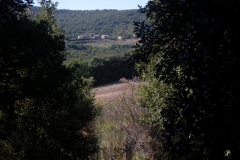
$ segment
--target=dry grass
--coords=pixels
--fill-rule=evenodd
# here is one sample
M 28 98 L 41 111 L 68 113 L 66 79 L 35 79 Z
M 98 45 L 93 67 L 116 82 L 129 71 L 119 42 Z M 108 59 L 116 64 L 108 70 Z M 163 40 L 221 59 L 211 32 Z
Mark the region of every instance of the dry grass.
M 144 109 L 138 105 L 136 95 L 137 87 L 141 82 L 137 82 L 129 81 L 123 78 L 122 83 L 117 83 L 98 87 L 93 89 L 93 91 L 95 94 L 95 103 L 101 106 L 102 110 L 102 114 L 96 120 L 95 124 L 96 128 L 99 138 L 99 143 L 101 150 L 98 159 L 111 159 L 112 156 L 119 160 L 129 160 L 152 159 L 153 154 L 149 142 L 151 141 L 151 137 L 149 135 L 150 130 L 149 126 L 145 125 L 140 122 L 140 116 L 144 113 Z
M 125 93 L 123 94 L 131 93 L 132 91 L 130 87 L 129 89 L 129 84 L 127 83 L 117 83 L 113 84 L 97 87 L 93 89 L 93 94 L 94 92 L 95 96 L 96 103 L 104 102 L 108 102 L 109 103 L 117 99 L 122 96 L 123 92 Z M 137 85 L 140 83 L 138 82 L 128 82 L 133 84 L 135 85 Z

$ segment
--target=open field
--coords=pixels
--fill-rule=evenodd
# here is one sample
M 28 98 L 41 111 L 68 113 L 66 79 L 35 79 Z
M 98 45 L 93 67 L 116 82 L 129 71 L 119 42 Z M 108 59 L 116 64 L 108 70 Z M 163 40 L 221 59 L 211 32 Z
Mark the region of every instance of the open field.
M 155 142 L 150 136 L 150 129 L 148 125 L 144 125 L 141 120 L 141 116 L 146 113 L 148 113 L 146 109 L 141 108 L 137 100 L 137 93 L 136 95 L 138 85 L 142 83 L 140 81 L 128 80 L 123 78 L 118 82 L 109 84 L 102 86 L 97 87 L 92 90 L 93 93 L 95 93 L 95 103 L 100 104 L 101 110 L 101 115 L 96 118 L 95 124 L 96 132 L 100 138 L 99 139 L 100 150 L 99 159 L 112 159 L 113 156 L 115 160 L 116 159 L 137 159 L 135 160 L 144 159 L 152 159 L 153 151 L 151 148 L 151 144 Z
M 96 102 L 110 102 L 117 99 L 118 98 L 124 94 L 128 94 L 132 92 L 131 87 L 128 86 L 131 85 L 136 85 L 140 82 L 133 82 L 121 83 L 115 82 L 117 83 L 112 83 L 107 85 L 101 86 L 94 88 L 93 88 L 92 92 L 96 94 L 95 95 Z

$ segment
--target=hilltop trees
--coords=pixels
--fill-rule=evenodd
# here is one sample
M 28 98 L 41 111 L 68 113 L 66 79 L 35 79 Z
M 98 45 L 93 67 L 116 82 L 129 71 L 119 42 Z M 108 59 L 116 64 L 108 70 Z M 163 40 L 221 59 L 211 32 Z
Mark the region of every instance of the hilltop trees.
M 140 14 L 137 10 L 138 9 L 126 10 L 67 10 L 61 9 L 56 11 L 56 19 L 57 19 L 60 26 L 65 30 L 68 35 L 69 40 L 70 39 L 77 39 L 77 36 L 82 34 L 86 34 L 88 33 L 90 37 L 92 33 L 93 34 L 107 34 L 111 35 L 110 37 L 115 39 L 119 36 L 121 36 L 125 38 L 133 38 L 133 31 L 134 27 L 132 24 L 133 20 L 144 20 L 144 14 Z M 38 13 L 39 11 L 39 7 L 32 7 L 31 9 L 34 13 Z
M 238 21 L 232 17 L 239 14 L 239 1 L 213 0 L 214 1 L 201 0 L 179 0 L 173 1 L 157 0 L 149 1 L 145 8 L 140 8 L 140 12 L 144 12 L 150 21 L 149 25 L 143 22 L 135 22 L 135 32 L 140 40 L 132 56 L 133 63 L 135 63 L 139 70 L 150 78 L 154 77 L 159 81 L 155 82 L 152 78 L 150 85 L 153 84 L 159 87 L 155 92 L 145 92 L 155 101 L 144 101 L 143 106 L 150 108 L 154 114 L 150 115 L 152 124 L 157 124 L 162 130 L 165 139 L 163 147 L 166 159 L 239 159 L 240 127 L 240 123 L 237 112 L 240 98 L 239 92 L 240 88 L 238 74 L 240 70 L 239 65 L 240 61 L 238 39 L 240 35 L 240 25 Z
M 1 45 L 0 50 L 0 149 L 0 159 L 86 159 L 93 155 L 97 150 L 97 139 L 92 133 L 89 123 L 93 120 L 96 115 L 92 97 L 90 94 L 90 85 L 87 80 L 81 79 L 76 79 L 72 74 L 71 70 L 67 68 L 62 64 L 65 59 L 64 51 L 65 45 L 65 33 L 58 27 L 54 18 L 55 5 L 48 1 L 41 1 L 42 8 L 41 12 L 36 20 L 32 18 L 27 6 L 33 2 L 29 1 L 3 1 L 0 1 L 0 41 Z

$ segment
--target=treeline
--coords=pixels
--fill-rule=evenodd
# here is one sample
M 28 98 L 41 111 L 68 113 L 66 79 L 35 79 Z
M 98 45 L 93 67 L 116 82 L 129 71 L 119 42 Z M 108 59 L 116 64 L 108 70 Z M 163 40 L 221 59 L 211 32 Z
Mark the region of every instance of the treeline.
M 117 44 L 119 43 L 114 44 L 114 41 L 110 40 L 106 42 L 104 41 L 96 43 L 88 43 L 84 44 L 82 43 L 66 42 L 66 49 L 65 53 L 66 55 L 66 59 L 65 64 L 68 66 L 79 66 L 76 69 L 75 74 L 79 76 L 79 77 L 84 76 L 82 77 L 88 78 L 92 77 L 94 80 L 94 86 L 118 81 L 119 79 L 124 77 L 130 80 L 134 76 L 138 75 L 135 69 L 129 66 L 128 59 L 133 49 L 133 45 L 129 44 Z
M 104 42 L 98 46 L 93 44 L 89 44 L 75 43 L 70 42 L 66 43 L 66 51 L 67 61 L 71 59 L 77 58 L 81 58 L 87 60 L 92 59 L 93 57 L 97 57 L 116 56 L 122 56 L 125 54 L 130 54 L 133 48 L 133 45 L 129 44 L 123 44 L 125 45 L 117 44 L 111 44 L 112 42 L 110 41 L 106 43 L 108 44 L 104 44 Z
M 41 1 L 41 10 L 36 18 L 32 18 L 31 14 L 28 10 L 31 1 L 13 0 L 0 1 L 0 40 L 1 44 L 0 49 L 0 144 L 0 160 L 21 159 L 49 160 L 72 159 L 90 159 L 94 158 L 99 149 L 97 139 L 91 124 L 98 113 L 94 105 L 94 100 L 90 92 L 91 86 L 91 79 L 75 77 L 73 68 L 68 68 L 63 64 L 66 58 L 64 53 L 65 47 L 65 33 L 57 25 L 54 15 L 56 6 L 50 1 Z
M 172 1 L 160 0 L 151 0 L 145 7 L 140 9 L 150 20 L 151 25 L 140 22 L 135 23 L 135 33 L 141 40 L 132 55 L 133 62 L 138 70 L 148 83 L 142 89 L 141 102 L 141 107 L 145 108 L 150 112 L 145 115 L 144 120 L 147 123 L 156 131 L 153 136 L 159 143 L 154 147 L 158 152 L 154 154 L 154 159 L 183 160 L 198 160 L 202 159 L 217 160 L 217 159 L 234 160 L 239 159 L 240 155 L 240 139 L 238 135 L 240 134 L 240 124 L 238 111 L 240 100 L 240 79 L 237 75 L 240 71 L 239 65 L 240 61 L 239 47 L 240 23 L 231 17 L 240 14 L 239 1 L 235 0 L 230 1 L 226 0 L 176 0 Z
M 81 58 L 76 59 L 72 59 L 65 64 L 69 67 L 74 68 L 75 68 L 74 73 L 75 76 L 78 77 L 90 78 L 92 77 L 94 82 L 94 86 L 108 83 L 112 82 L 116 82 L 120 80 L 120 78 L 124 77 L 130 79 L 133 77 L 138 75 L 135 69 L 129 67 L 129 65 L 127 61 L 126 62 L 127 57 L 125 56 L 103 56 L 101 57 L 95 57 L 89 60 L 89 61 L 81 59 Z
M 86 73 L 81 73 L 86 77 L 94 77 L 94 85 L 97 85 L 107 83 L 118 80 L 123 77 L 130 78 L 137 75 L 135 69 L 128 67 L 127 60 L 126 56 L 129 56 L 135 44 L 136 40 L 130 43 L 123 43 L 126 41 L 122 40 L 117 41 L 117 37 L 121 36 L 125 38 L 133 38 L 134 36 L 133 31 L 134 27 L 133 22 L 135 20 L 144 20 L 144 15 L 139 13 L 137 10 L 124 10 L 120 11 L 116 10 L 94 10 L 88 11 L 56 10 L 55 16 L 58 24 L 61 28 L 63 28 L 67 35 L 67 39 L 77 39 L 78 35 L 86 33 L 105 34 L 110 34 L 110 40 L 103 40 L 91 42 L 70 41 L 68 40 L 66 44 L 66 52 L 65 50 L 66 59 L 65 64 L 68 66 L 73 66 L 77 64 L 80 67 L 87 67 Z M 40 12 L 40 7 L 32 7 L 31 10 L 36 18 L 36 13 Z M 83 69 L 76 69 L 76 75 L 80 75 L 79 71 Z
M 105 34 L 109 34 L 112 39 L 116 39 L 118 36 L 122 36 L 124 38 L 134 38 L 133 29 L 134 31 L 133 21 L 141 21 L 145 18 L 144 14 L 139 13 L 137 9 L 129 10 L 73 10 L 63 10 L 61 9 L 56 11 L 56 18 L 60 27 L 67 33 L 69 39 L 77 39 L 77 36 L 83 34 L 87 33 L 100 34 L 98 35 Z M 37 13 L 40 11 L 40 7 L 32 7 L 31 10 L 32 12 Z

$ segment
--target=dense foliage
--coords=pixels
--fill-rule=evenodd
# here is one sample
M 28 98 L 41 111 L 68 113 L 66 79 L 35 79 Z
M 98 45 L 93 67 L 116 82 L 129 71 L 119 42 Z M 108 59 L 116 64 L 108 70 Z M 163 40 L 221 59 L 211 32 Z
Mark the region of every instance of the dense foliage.
M 127 60 L 131 50 L 132 50 L 133 46 L 129 44 L 115 44 L 114 45 L 115 41 L 110 40 L 105 42 L 91 43 L 84 44 L 82 43 L 68 42 L 66 46 L 66 55 L 67 59 L 66 59 L 65 63 L 68 67 L 75 68 L 74 73 L 76 77 L 83 77 L 87 78 L 94 77 L 94 85 L 99 85 L 118 81 L 119 79 L 124 77 L 130 79 L 134 76 L 138 75 L 135 69 L 129 67 Z
M 110 42 L 103 43 L 105 42 L 102 42 L 101 46 L 97 46 L 97 43 L 94 47 L 94 44 L 90 45 L 91 44 L 87 44 L 68 42 L 66 45 L 66 61 L 77 58 L 81 58 L 85 60 L 89 60 L 95 57 L 99 57 L 116 56 L 123 56 L 126 54 L 130 54 L 131 50 L 133 49 L 133 45 L 127 44 L 123 45 L 117 44 L 110 44 L 114 42 L 109 41 Z
M 135 9 L 132 10 L 57 10 L 56 14 L 56 18 L 58 21 L 59 26 L 60 26 L 65 30 L 68 35 L 69 40 L 70 39 L 77 39 L 77 36 L 83 34 L 90 33 L 98 35 L 107 34 L 109 34 L 112 38 L 116 39 L 119 35 L 125 38 L 133 38 L 133 28 L 134 30 L 133 21 L 135 20 L 139 20 L 139 21 L 144 19 L 144 14 L 141 14 Z M 31 10 L 35 13 L 39 12 L 39 8 L 37 7 L 32 7 Z
M 238 21 L 232 17 L 239 14 L 239 1 L 235 0 L 230 1 L 224 0 L 177 0 L 173 1 L 167 0 L 151 0 L 144 8 L 140 8 L 140 12 L 144 12 L 152 24 L 147 24 L 143 22 L 135 22 L 135 32 L 140 40 L 131 58 L 140 71 L 151 78 L 154 77 L 158 80 L 155 84 L 152 79 L 154 85 L 162 88 L 162 95 L 157 88 L 155 93 L 152 91 L 145 93 L 149 96 L 156 97 L 153 103 L 154 97 L 145 102 L 144 106 L 149 107 L 153 112 L 152 123 L 157 123 L 162 130 L 165 139 L 163 149 L 164 147 L 165 158 L 170 159 L 237 159 L 240 157 L 239 153 L 240 133 L 240 124 L 239 117 L 237 112 L 240 98 L 239 91 L 240 91 L 239 78 L 237 74 L 240 70 L 239 64 L 240 62 L 238 39 L 240 35 L 240 25 Z
M 135 20 L 143 20 L 145 15 L 138 12 L 135 10 L 87 10 L 83 11 L 79 10 L 56 10 L 56 17 L 58 25 L 65 30 L 68 37 L 68 40 L 66 44 L 66 59 L 65 64 L 70 67 L 75 67 L 75 76 L 77 75 L 80 77 L 93 77 L 95 85 L 107 83 L 118 80 L 123 77 L 132 78 L 132 76 L 136 76 L 136 72 L 132 69 L 128 69 L 128 65 L 125 62 L 125 55 L 130 53 L 137 39 L 121 40 L 117 40 L 117 37 L 120 36 L 124 38 L 134 38 L 133 29 L 134 29 L 133 22 Z M 76 40 L 78 35 L 82 35 L 83 34 L 88 34 L 90 38 L 95 34 L 110 34 L 110 39 L 106 40 L 92 41 L 81 41 Z M 40 7 L 31 7 L 31 10 L 35 16 L 40 12 Z M 94 62 L 97 58 L 99 62 L 97 66 L 95 62 Z
M 93 78 L 94 82 L 94 86 L 119 81 L 121 77 L 122 78 L 124 77 L 130 79 L 138 75 L 135 69 L 129 68 L 129 66 L 126 60 L 128 58 L 125 56 L 117 56 L 111 55 L 113 56 L 108 56 L 94 57 L 89 61 L 84 60 L 80 58 L 76 59 L 72 59 L 67 62 L 66 66 L 73 69 L 74 71 L 74 76 L 76 77 L 89 78 Z
M 115 82 L 124 77 L 130 79 L 137 75 L 136 71 L 134 69 L 130 69 L 128 66 L 128 64 L 126 61 L 127 58 L 122 56 L 123 57 L 116 56 L 112 56 L 110 57 L 105 57 L 99 58 L 95 57 L 91 62 L 91 75 L 95 78 L 96 82 L 95 84 L 102 84 L 111 82 Z
M 63 65 L 65 58 L 64 50 L 65 48 L 65 33 L 59 29 L 54 18 L 55 5 L 50 2 L 41 1 L 42 8 L 36 19 L 32 19 L 27 7 L 32 2 L 19 0 L 0 0 L 0 72 L 1 70 L 0 79 L 0 159 L 59 159 L 87 159 L 97 152 L 97 140 L 93 134 L 89 123 L 93 120 L 96 115 L 92 97 L 90 94 L 90 86 L 87 80 L 74 77 L 72 71 Z

